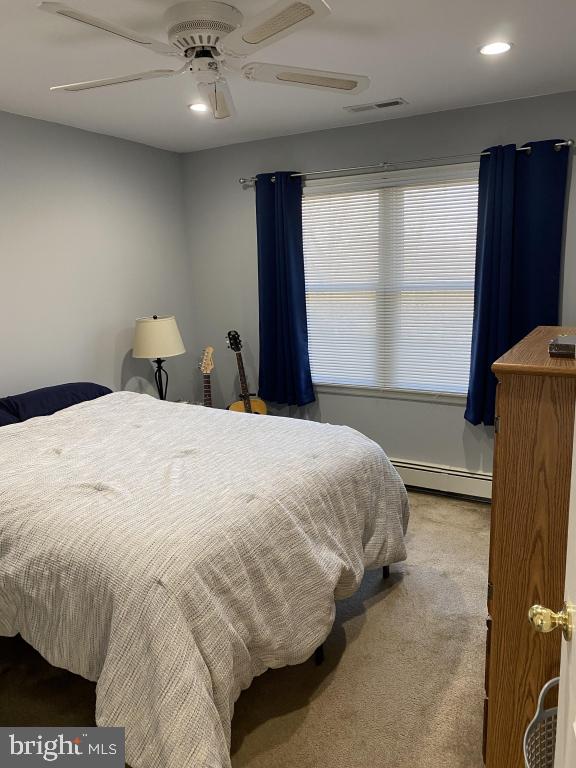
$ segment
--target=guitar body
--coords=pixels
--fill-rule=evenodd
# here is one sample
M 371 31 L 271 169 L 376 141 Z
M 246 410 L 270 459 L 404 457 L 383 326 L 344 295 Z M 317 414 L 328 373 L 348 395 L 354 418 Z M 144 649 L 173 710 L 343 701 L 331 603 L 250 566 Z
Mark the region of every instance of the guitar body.
M 251 413 L 262 415 L 267 415 L 267 407 L 264 401 L 258 398 L 252 398 L 251 396 L 250 401 Z M 231 404 L 228 408 L 228 410 L 239 412 L 247 412 L 245 404 L 242 399 Z

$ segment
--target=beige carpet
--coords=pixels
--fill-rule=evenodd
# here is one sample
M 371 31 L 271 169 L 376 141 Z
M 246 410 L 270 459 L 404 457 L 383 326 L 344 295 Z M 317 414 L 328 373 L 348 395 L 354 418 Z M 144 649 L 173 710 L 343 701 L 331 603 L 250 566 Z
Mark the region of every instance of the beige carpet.
M 312 663 L 265 673 L 239 699 L 233 724 L 233 767 L 242 768 L 481 768 L 483 673 L 489 508 L 485 505 L 421 494 L 411 494 L 412 516 L 408 543 L 409 561 L 393 568 L 391 580 L 382 582 L 379 572 L 368 573 L 358 594 L 339 605 L 336 623 L 326 646 L 326 663 L 318 669 Z M 93 725 L 94 687 L 89 683 L 49 666 L 22 641 L 0 639 L 0 725 Z

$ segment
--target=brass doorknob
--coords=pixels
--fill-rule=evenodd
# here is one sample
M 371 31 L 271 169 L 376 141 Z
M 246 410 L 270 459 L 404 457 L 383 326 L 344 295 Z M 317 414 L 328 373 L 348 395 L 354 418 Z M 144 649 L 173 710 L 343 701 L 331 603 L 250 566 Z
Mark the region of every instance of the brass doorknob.
M 574 627 L 574 616 L 576 608 L 572 604 L 565 603 L 562 611 L 556 613 L 540 605 L 534 605 L 529 609 L 528 616 L 530 622 L 535 630 L 540 633 L 549 633 L 557 628 L 561 628 L 566 641 L 571 641 Z

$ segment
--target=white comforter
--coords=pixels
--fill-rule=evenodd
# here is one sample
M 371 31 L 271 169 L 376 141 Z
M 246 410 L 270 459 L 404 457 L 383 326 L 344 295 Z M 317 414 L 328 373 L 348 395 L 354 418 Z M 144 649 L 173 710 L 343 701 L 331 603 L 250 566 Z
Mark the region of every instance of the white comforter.
M 97 724 L 126 726 L 127 761 L 135 768 L 221 768 L 229 765 L 230 728 L 234 702 L 242 690 L 264 669 L 303 662 L 328 635 L 334 618 L 334 598 L 349 596 L 359 586 L 364 570 L 404 559 L 408 512 L 405 489 L 380 447 L 352 429 L 296 420 L 231 413 L 183 404 L 163 403 L 144 395 L 116 393 L 57 414 L 0 429 L 0 636 L 20 634 L 51 663 L 97 682 Z

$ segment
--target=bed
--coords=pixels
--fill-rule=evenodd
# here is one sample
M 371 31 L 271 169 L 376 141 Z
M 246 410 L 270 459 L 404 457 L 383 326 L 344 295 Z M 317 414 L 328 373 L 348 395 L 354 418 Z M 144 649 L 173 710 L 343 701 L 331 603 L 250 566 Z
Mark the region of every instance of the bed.
M 350 428 L 284 418 L 255 416 L 157 400 L 147 395 L 119 392 L 83 402 L 51 415 L 0 428 L 0 636 L 20 635 L 52 664 L 97 682 L 96 721 L 101 726 L 122 725 L 126 730 L 126 761 L 134 768 L 230 768 L 230 728 L 235 700 L 256 676 L 271 668 L 305 662 L 328 635 L 335 615 L 334 600 L 352 595 L 366 571 L 404 560 L 408 507 L 404 486 L 380 447 Z

